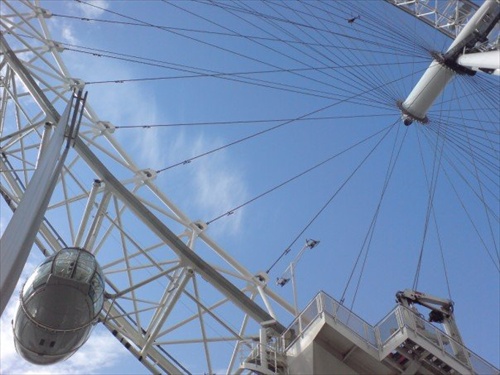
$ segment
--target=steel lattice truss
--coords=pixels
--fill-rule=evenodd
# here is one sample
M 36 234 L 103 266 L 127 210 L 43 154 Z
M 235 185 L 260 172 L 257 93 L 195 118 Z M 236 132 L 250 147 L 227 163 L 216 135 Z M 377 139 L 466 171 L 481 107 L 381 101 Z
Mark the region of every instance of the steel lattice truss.
M 69 156 L 35 242 L 46 256 L 68 246 L 84 247 L 96 255 L 105 273 L 109 297 L 101 317 L 107 328 L 151 371 L 175 373 L 188 371 L 168 353 L 170 344 L 195 346 L 197 359 L 205 356 L 207 372 L 213 373 L 212 354 L 219 354 L 228 348 L 227 342 L 237 343 L 241 340 L 256 337 L 260 321 L 275 319 L 278 313 L 292 313 L 293 308 L 267 287 L 267 275 L 253 275 L 205 234 L 206 223 L 190 221 L 155 185 L 155 172 L 138 168 L 113 136 L 113 125 L 103 120 L 87 104 L 75 150 Z M 26 1 L 2 4 L 1 114 L 0 125 L 1 154 L 0 167 L 2 172 L 1 193 L 13 211 L 22 198 L 55 122 L 74 90 L 83 86 L 79 80 L 72 78 L 59 56 L 60 48 L 52 42 L 43 18 L 50 15 L 36 4 Z M 34 79 L 28 83 L 26 75 Z
M 440 1 L 436 0 L 432 1 L 426 0 L 385 0 L 396 6 L 435 28 L 452 38 L 455 38 L 478 8 L 478 5 L 468 0 L 454 0 Z

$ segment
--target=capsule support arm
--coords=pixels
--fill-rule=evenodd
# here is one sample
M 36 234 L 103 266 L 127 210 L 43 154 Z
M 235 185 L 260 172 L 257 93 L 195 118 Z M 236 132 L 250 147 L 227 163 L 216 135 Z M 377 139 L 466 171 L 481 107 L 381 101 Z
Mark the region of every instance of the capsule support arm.
M 50 140 L 46 151 L 43 155 L 28 186 L 1 239 L 0 256 L 0 314 L 3 312 L 15 288 L 30 252 L 43 219 L 51 197 L 63 167 L 65 159 L 72 141 L 78 130 L 78 123 L 81 118 L 78 114 L 80 104 L 84 102 L 79 91 L 77 96 L 72 97 L 59 121 L 55 131 Z M 63 147 L 66 139 L 66 145 Z

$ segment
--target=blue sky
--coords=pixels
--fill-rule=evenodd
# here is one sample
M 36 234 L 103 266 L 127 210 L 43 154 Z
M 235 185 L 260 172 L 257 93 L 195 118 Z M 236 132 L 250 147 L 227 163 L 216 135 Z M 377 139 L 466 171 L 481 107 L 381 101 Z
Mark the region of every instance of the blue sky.
M 192 219 L 210 222 L 208 233 L 251 272 L 266 271 L 289 245 L 292 250 L 270 272 L 271 281 L 281 275 L 309 237 L 322 241 L 318 247 L 305 253 L 296 269 L 301 308 L 321 289 L 340 301 L 345 292 L 345 304 L 373 325 L 393 308 L 395 292 L 413 286 L 419 254 L 423 254 L 417 289 L 448 299 L 447 277 L 457 321 L 467 347 L 499 366 L 500 305 L 498 196 L 499 140 L 498 95 L 498 77 L 457 77 L 430 111 L 431 124 L 402 126 L 395 100 L 403 100 L 431 61 L 427 50 L 445 51 L 451 40 L 388 5 L 374 1 L 333 4 L 328 13 L 294 3 L 296 13 L 284 3 L 222 3 L 226 8 L 198 2 L 124 1 L 101 1 L 85 3 L 53 1 L 41 2 L 55 15 L 48 21 L 55 40 L 66 43 L 62 57 L 72 75 L 86 81 L 90 105 L 101 118 L 117 126 L 114 136 L 140 167 L 161 170 L 217 148 L 221 150 L 160 172 L 155 184 Z M 86 356 L 95 359 L 94 373 L 136 373 L 144 370 L 100 328 L 79 355 L 50 370 L 61 373 L 77 371 Z M 19 362 L 10 344 L 2 345 L 2 366 L 13 373 Z M 321 166 L 236 210 L 232 215 L 219 217 L 330 158 Z M 130 125 L 224 123 L 130 129 Z M 2 317 L 2 343 L 8 342 L 10 317 Z M 113 348 L 111 357 L 96 356 L 102 346 Z M 291 286 L 275 289 L 291 302 Z M 265 19 L 251 15 L 248 7 L 268 15 Z M 22 365 L 23 372 L 41 373 L 39 369 Z M 362 18 L 349 25 L 347 19 L 360 14 Z M 30 261 L 31 268 L 41 259 L 36 254 Z M 244 138 L 249 138 L 230 147 L 222 147 Z M 2 227 L 8 219 L 2 208 Z M 431 194 L 433 211 L 427 215 Z M 232 4 L 247 11 L 229 9 Z M 371 222 L 377 218 L 372 234 Z M 358 253 L 361 260 L 354 269 Z

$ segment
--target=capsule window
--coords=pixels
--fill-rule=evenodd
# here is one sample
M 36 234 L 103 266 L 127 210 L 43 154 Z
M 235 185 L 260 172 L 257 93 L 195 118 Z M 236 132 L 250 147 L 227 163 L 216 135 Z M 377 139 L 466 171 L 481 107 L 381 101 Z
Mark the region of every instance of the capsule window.
M 63 249 L 57 253 L 55 258 L 54 263 L 53 273 L 58 276 L 66 278 L 71 278 L 73 274 L 78 256 L 78 250 L 74 249 Z
M 90 254 L 85 252 L 81 252 L 79 257 L 77 263 L 74 275 L 74 279 L 78 281 L 89 283 L 91 278 L 94 273 L 96 266 L 96 262 L 94 257 Z
M 102 309 L 103 303 L 104 282 L 103 281 L 100 274 L 96 272 L 93 277 L 91 281 L 91 286 L 89 289 L 89 295 L 92 300 L 94 304 L 94 313 L 98 313 Z
M 43 346 L 45 342 L 44 338 L 43 340 L 42 338 L 39 342 L 39 345 Z
M 51 348 L 55 346 L 55 341 L 51 341 L 49 346 L 51 347 Z
M 37 268 L 26 282 L 23 289 L 23 297 L 27 297 L 32 294 L 33 291 L 42 286 L 46 283 L 51 270 L 51 265 L 52 259 L 49 259 L 43 263 L 39 266 Z

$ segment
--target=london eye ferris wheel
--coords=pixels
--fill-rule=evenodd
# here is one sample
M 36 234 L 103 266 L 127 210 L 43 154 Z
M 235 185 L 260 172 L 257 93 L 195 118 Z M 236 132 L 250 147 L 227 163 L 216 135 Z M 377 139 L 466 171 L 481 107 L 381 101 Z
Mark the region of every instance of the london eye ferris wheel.
M 0 190 L 2 197 L 2 248 L 21 248 L 24 255 L 9 263 L 2 252 L 2 310 L 11 296 L 3 291 L 6 284 L 13 290 L 33 243 L 32 262 L 57 261 L 73 270 L 67 279 L 83 278 L 84 260 L 88 262 L 89 302 L 101 313 L 91 316 L 119 340 L 140 364 L 153 372 L 235 372 L 239 353 L 246 340 L 255 340 L 263 323 L 280 333 L 320 288 L 363 315 L 366 310 L 374 323 L 390 310 L 396 290 L 411 286 L 453 299 L 465 342 L 491 360 L 498 356 L 499 274 L 499 157 L 498 2 L 485 1 L 489 8 L 468 1 L 442 2 L 431 18 L 413 16 L 419 11 L 430 11 L 417 1 L 405 10 L 388 2 L 253 2 L 171 1 L 133 2 L 79 1 L 72 2 L 4 1 L 1 10 Z M 293 275 L 302 298 L 293 302 L 297 290 L 276 283 L 300 249 L 308 251 Z M 471 31 L 460 35 L 480 8 L 487 9 Z M 312 237 L 321 239 L 321 247 L 309 250 L 303 243 Z M 34 344 L 49 347 L 58 340 L 37 338 Z M 438 16 L 454 3 L 454 18 Z M 67 285 L 62 271 L 49 282 Z

